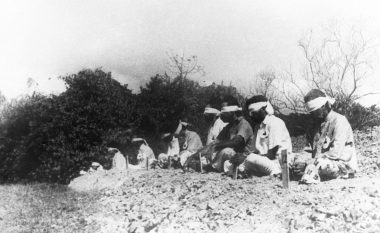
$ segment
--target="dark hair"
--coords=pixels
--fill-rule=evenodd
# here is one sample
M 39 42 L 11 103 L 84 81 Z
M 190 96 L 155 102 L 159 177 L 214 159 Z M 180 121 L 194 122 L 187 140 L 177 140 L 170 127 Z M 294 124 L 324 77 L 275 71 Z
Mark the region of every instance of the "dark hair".
M 267 102 L 268 100 L 265 96 L 261 95 L 258 95 L 254 96 L 250 98 L 247 100 L 246 101 L 246 107 L 248 108 L 249 105 L 254 103 L 263 102 Z
M 326 97 L 326 94 L 322 91 L 318 89 L 313 89 L 309 91 L 304 98 L 304 101 L 307 102 L 308 102 L 319 97 Z
M 224 97 L 222 101 L 223 103 L 227 103 L 228 106 L 232 106 L 237 105 L 235 106 L 240 106 L 240 105 L 237 99 L 231 95 L 228 95 L 224 96 Z
M 215 97 L 211 97 L 207 103 L 206 107 L 207 106 L 208 106 L 212 108 L 219 109 L 221 108 L 221 99 L 214 96 Z

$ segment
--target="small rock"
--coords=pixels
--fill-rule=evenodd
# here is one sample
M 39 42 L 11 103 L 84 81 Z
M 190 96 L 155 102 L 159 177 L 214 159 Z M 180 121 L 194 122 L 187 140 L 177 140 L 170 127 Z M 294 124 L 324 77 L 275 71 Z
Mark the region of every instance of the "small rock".
M 311 215 L 310 218 L 312 221 L 321 221 L 325 220 L 326 216 L 325 214 L 321 213 L 315 213 Z
M 177 204 L 173 204 L 168 208 L 171 210 L 175 210 L 179 208 L 179 205 Z
M 372 187 L 364 187 L 363 190 L 368 196 L 373 197 L 378 197 L 379 195 L 379 194 L 378 190 Z
M 208 202 L 207 206 L 209 209 L 213 209 L 217 208 L 217 203 L 214 201 L 212 200 Z

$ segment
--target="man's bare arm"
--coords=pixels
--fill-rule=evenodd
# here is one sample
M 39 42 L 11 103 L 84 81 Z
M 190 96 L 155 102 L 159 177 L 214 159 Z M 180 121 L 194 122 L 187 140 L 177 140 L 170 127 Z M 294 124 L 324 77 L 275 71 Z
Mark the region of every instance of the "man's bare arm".
M 221 150 L 228 147 L 231 148 L 244 147 L 245 141 L 243 137 L 239 135 L 236 136 L 230 140 L 222 141 L 217 142 L 215 145 L 215 149 L 217 150 Z

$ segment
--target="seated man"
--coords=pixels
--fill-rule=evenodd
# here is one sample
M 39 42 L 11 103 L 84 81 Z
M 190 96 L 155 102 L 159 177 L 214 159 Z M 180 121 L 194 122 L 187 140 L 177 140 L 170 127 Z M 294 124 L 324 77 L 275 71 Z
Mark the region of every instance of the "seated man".
M 203 147 L 202 141 L 197 133 L 188 129 L 189 123 L 187 122 L 187 118 L 183 118 L 179 123 L 178 127 L 175 133 L 176 136 L 183 138 L 182 151 L 180 151 L 179 155 L 181 166 L 183 166 L 187 159 L 193 154 Z
M 335 100 L 329 97 L 323 92 L 317 89 L 312 89 L 304 98 L 307 110 L 313 119 L 317 121 L 318 129 L 314 132 L 312 144 L 312 157 L 315 158 L 314 162 L 308 165 L 302 178 L 300 183 L 318 183 L 321 179 L 332 179 L 340 177 L 346 178 L 358 171 L 358 163 L 355 149 L 353 131 L 346 117 L 332 110 L 332 105 L 334 104 Z
M 273 115 L 274 111 L 272 106 L 265 96 L 257 95 L 247 100 L 246 105 L 251 119 L 254 124 L 253 137 L 254 144 L 253 145 L 253 151 L 246 157 L 238 154 L 225 163 L 225 171 L 228 175 L 232 175 L 233 170 L 233 166 L 239 166 L 239 171 L 243 172 L 247 175 L 257 175 L 261 176 L 266 175 L 275 175 L 281 173 L 280 159 L 281 159 L 281 150 L 287 150 L 288 154 L 288 161 L 291 160 L 290 156 L 292 152 L 291 138 L 284 122 L 279 118 Z
M 124 156 L 119 150 L 120 149 L 110 147 L 109 149 L 108 147 L 108 151 L 114 153 L 114 155 L 112 159 L 112 165 L 111 169 L 120 170 L 126 170 L 127 168 L 127 164 L 126 160 Z
M 141 169 L 145 169 L 147 168 L 146 166 L 148 165 L 148 169 L 155 160 L 155 156 L 154 153 L 147 143 L 143 138 L 138 138 L 136 137 L 132 139 L 132 143 L 138 147 L 138 151 L 137 158 L 138 164 L 136 165 L 135 166 Z
M 212 104 L 208 104 L 205 108 L 204 113 L 204 118 L 206 122 L 209 126 L 208 131 L 206 145 L 209 145 L 215 141 L 224 127 L 228 124 L 227 123 L 223 122 L 220 117 L 220 112 L 216 107 L 211 105 Z
M 178 138 L 174 135 L 172 133 L 166 132 L 161 135 L 161 138 L 164 144 L 164 152 L 159 154 L 158 157 L 158 166 L 162 168 L 168 168 L 171 163 L 173 159 L 178 160 L 179 152 L 180 152 Z
M 205 148 L 205 154 L 208 154 L 209 160 L 214 151 L 216 151 L 215 158 L 213 158 L 210 165 L 204 168 L 207 170 L 212 170 L 220 172 L 224 171 L 223 170 L 223 165 L 225 161 L 230 159 L 237 153 L 243 153 L 248 154 L 252 151 L 253 147 L 253 132 L 252 128 L 248 122 L 244 118 L 242 114 L 242 110 L 239 106 L 238 101 L 234 97 L 230 96 L 226 96 L 223 101 L 222 106 L 221 114 L 221 118 L 223 122 L 228 123 L 223 129 L 220 133 L 215 141 Z

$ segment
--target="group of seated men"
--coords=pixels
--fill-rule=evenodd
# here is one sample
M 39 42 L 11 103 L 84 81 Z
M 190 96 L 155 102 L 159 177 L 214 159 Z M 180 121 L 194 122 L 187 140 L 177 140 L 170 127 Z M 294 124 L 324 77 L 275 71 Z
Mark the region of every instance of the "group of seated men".
M 307 183 L 318 183 L 321 179 L 330 179 L 351 177 L 358 169 L 358 163 L 355 149 L 352 129 L 346 117 L 332 110 L 334 100 L 318 89 L 312 89 L 304 98 L 307 111 L 316 123 L 317 127 L 312 134 L 312 139 L 310 143 L 313 160 L 303 167 L 297 166 L 297 154 L 292 152 L 291 138 L 284 122 L 274 115 L 274 109 L 265 96 L 260 95 L 254 96 L 246 101 L 246 109 L 254 128 L 243 116 L 243 110 L 236 99 L 231 96 L 225 96 L 218 110 L 218 106 L 206 105 L 204 112 L 204 116 L 209 125 L 207 140 L 204 147 L 197 132 L 189 130 L 189 123 L 186 118 L 180 120 L 177 130 L 173 133 L 167 132 L 162 134 L 161 139 L 165 142 L 166 150 L 157 157 L 158 165 L 163 168 L 169 167 L 176 164 L 180 167 L 186 167 L 191 159 L 198 159 L 198 163 L 201 163 L 205 171 L 221 172 L 231 177 L 236 170 L 241 177 L 248 177 L 254 175 L 262 176 L 269 175 L 276 176 L 281 174 L 281 157 L 285 151 L 287 155 L 287 161 L 290 169 L 300 169 L 303 174 L 300 182 Z M 141 143 L 139 153 L 142 160 L 149 159 L 153 162 L 154 156 L 144 139 L 135 139 L 135 143 Z M 183 138 L 181 149 L 178 138 Z

